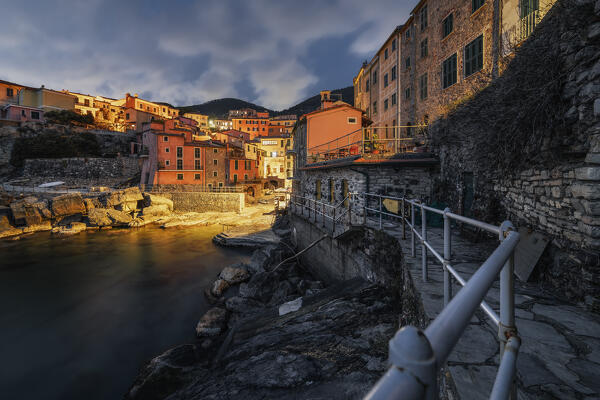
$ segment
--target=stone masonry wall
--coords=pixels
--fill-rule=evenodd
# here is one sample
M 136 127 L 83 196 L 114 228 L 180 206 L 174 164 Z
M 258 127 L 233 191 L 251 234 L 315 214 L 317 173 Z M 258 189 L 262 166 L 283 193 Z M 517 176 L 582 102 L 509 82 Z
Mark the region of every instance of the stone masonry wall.
M 122 181 L 133 177 L 140 173 L 139 161 L 137 158 L 121 157 L 115 158 L 70 158 L 48 159 L 26 159 L 23 171 L 23 176 L 87 179 L 113 179 Z
M 470 101 L 429 127 L 436 151 L 440 155 L 441 174 L 435 185 L 436 198 L 449 203 L 451 208 L 481 220 L 497 223 L 509 218 L 515 225 L 546 234 L 552 240 L 532 277 L 546 283 L 557 295 L 581 302 L 594 309 L 600 310 L 600 86 L 600 6 L 591 1 L 564 0 L 557 3 L 526 43 L 520 48 L 502 76 Z
M 179 212 L 242 212 L 245 204 L 244 193 L 223 193 L 201 192 L 175 192 L 165 193 L 161 192 L 160 195 L 173 200 L 174 211 Z

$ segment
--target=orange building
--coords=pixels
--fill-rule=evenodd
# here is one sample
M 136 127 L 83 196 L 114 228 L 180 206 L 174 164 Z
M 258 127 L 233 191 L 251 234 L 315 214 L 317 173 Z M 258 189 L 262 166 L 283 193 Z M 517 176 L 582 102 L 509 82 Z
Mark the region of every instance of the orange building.
M 251 140 L 258 136 L 267 136 L 269 123 L 268 113 L 264 113 L 268 116 L 257 117 L 232 118 L 233 125 L 233 129 L 244 132 L 250 134 Z M 261 112 L 256 114 L 262 114 Z
M 155 121 L 143 124 L 143 129 L 139 136 L 139 140 L 147 151 L 147 155 L 142 167 L 141 183 L 158 185 L 169 184 L 196 184 L 211 187 L 224 187 L 227 183 L 227 145 L 207 140 L 202 141 L 194 140 L 197 129 L 178 120 Z
M 231 145 L 228 149 L 228 183 L 234 185 L 242 182 L 246 182 L 256 180 L 260 178 L 259 169 L 260 159 L 252 159 L 248 158 L 243 146 Z
M 18 104 L 19 93 L 24 86 L 13 83 L 6 81 L 0 80 L 0 105 L 9 104 Z
M 331 102 L 330 91 L 321 91 L 321 108 L 308 114 L 303 115 L 301 119 L 306 120 L 306 147 L 308 158 L 314 157 L 320 158 L 328 156 L 329 153 L 343 151 L 349 153 L 347 155 L 358 154 L 359 148 L 359 144 L 362 139 L 363 111 L 341 101 Z

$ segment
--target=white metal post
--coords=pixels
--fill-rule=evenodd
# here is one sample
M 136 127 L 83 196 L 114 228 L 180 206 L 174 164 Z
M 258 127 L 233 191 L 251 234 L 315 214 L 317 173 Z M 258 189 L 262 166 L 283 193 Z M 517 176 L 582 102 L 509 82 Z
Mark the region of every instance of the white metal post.
M 411 202 L 411 256 L 414 257 L 416 256 L 416 248 L 415 250 L 416 245 L 415 224 L 415 207 L 414 203 Z
M 516 334 L 514 310 L 514 250 L 509 257 L 500 273 L 500 317 L 499 330 L 498 334 L 500 343 L 500 363 L 504 354 L 505 348 L 510 337 Z M 514 229 L 512 222 L 506 221 L 501 224 L 500 229 L 499 237 L 501 241 L 505 240 L 509 232 Z M 513 378 L 510 399 L 516 399 L 516 385 Z
M 421 253 L 422 261 L 422 276 L 423 282 L 427 282 L 428 278 L 427 261 L 427 249 L 425 243 L 427 239 L 426 220 L 426 216 L 423 202 L 421 204 L 421 208 L 422 236 L 421 249 L 422 249 Z
M 445 208 L 443 216 L 444 224 L 444 255 L 444 262 L 449 263 L 451 256 L 451 241 L 450 243 L 451 234 L 450 219 L 447 213 L 450 212 L 450 208 Z M 443 269 L 444 283 L 444 307 L 449 303 L 452 296 L 452 283 L 451 276 L 445 264 Z
M 383 229 L 382 228 L 382 198 L 383 197 L 379 196 L 379 230 Z

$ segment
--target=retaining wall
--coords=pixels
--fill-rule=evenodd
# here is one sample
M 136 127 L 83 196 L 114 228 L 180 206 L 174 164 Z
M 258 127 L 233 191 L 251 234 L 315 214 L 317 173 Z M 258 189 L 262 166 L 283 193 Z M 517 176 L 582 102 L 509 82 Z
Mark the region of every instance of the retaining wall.
M 234 212 L 241 213 L 244 209 L 245 204 L 244 197 L 244 193 L 224 193 L 202 192 L 185 192 L 181 193 L 175 192 L 162 192 L 158 195 L 171 199 L 174 204 L 174 211 L 181 212 Z

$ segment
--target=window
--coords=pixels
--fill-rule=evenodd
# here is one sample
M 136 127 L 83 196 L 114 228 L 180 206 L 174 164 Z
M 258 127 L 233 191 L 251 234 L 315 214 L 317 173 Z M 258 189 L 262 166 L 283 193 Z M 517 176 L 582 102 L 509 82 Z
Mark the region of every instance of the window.
M 333 179 L 329 179 L 329 201 L 333 203 L 333 202 L 335 199 L 335 194 L 334 190 L 333 190 L 335 186 L 333 183 Z
M 165 153 L 169 153 L 170 152 L 170 148 L 168 147 L 165 148 Z
M 316 182 L 316 200 L 321 200 L 321 182 L 322 181 L 318 180 Z
M 201 160 L 195 160 L 194 163 L 195 170 L 200 170 L 202 169 Z
M 178 158 L 182 158 L 183 156 L 183 147 L 177 147 L 176 150 L 176 155 Z
M 177 180 L 183 180 L 184 178 L 184 174 L 180 173 L 182 174 L 177 174 Z
M 162 111 L 163 113 L 167 111 L 166 110 L 163 106 Z
M 377 71 L 374 71 L 372 75 L 372 82 L 374 85 L 377 84 Z
M 411 95 L 411 88 L 409 87 L 405 89 L 405 99 L 409 99 Z
M 387 111 L 388 110 L 388 106 L 389 104 L 388 99 L 385 99 L 384 102 L 384 111 Z
M 480 36 L 465 46 L 465 52 L 464 56 L 465 60 L 465 76 L 469 76 L 483 68 L 483 35 Z
M 526 17 L 535 11 L 539 9 L 539 0 L 520 0 L 520 18 L 524 18 Z
M 143 109 L 143 104 L 140 104 L 140 109 L 144 110 Z
M 368 78 L 366 81 L 366 89 L 364 89 L 368 92 L 370 89 L 370 82 Z
M 217 159 L 213 159 L 213 165 L 218 165 L 218 160 Z
M 427 5 L 426 5 L 421 9 L 420 14 L 421 31 L 424 31 L 427 27 L 428 23 L 427 16 Z
M 6 91 L 6 96 L 9 97 L 13 97 L 14 95 L 14 89 L 12 88 L 7 88 Z
M 194 174 L 194 179 L 196 180 L 200 180 L 201 178 L 201 174 Z
M 39 112 L 35 111 L 32 111 L 31 114 L 31 119 L 33 119 L 38 120 L 40 117 Z
M 405 38 L 406 40 L 410 40 L 411 36 L 410 27 L 406 30 L 405 34 Z
M 244 174 L 244 180 L 246 180 L 247 182 L 248 178 L 248 174 Z
M 218 172 L 217 171 L 213 171 L 213 177 L 217 177 L 218 176 Z
M 164 142 L 168 142 L 169 141 L 169 137 L 168 136 L 164 136 L 163 139 Z
M 387 60 L 389 56 L 387 47 L 384 51 L 384 59 Z
M 394 38 L 392 41 L 392 51 L 395 51 L 397 48 L 397 40 Z
M 377 114 L 377 101 L 374 101 L 373 104 L 373 115 Z
M 183 168 L 183 161 L 182 159 L 178 159 L 176 165 L 177 170 L 182 170 Z
M 384 76 L 384 87 L 387 87 L 389 83 L 388 80 L 388 75 L 387 72 Z
M 239 165 L 238 164 L 238 160 L 234 160 L 234 169 L 237 170 L 238 170 Z
M 451 86 L 457 82 L 457 57 L 456 53 L 455 53 L 444 61 L 442 65 L 442 86 L 444 89 Z
M 218 149 L 214 148 L 216 149 L 213 149 L 213 153 L 218 153 Z
M 485 0 L 472 0 L 472 13 L 473 13 L 483 6 L 485 2 Z
M 391 100 L 391 104 L 392 106 L 397 104 L 397 95 L 395 92 L 393 95 L 392 93 Z
M 428 93 L 427 92 L 427 88 L 428 82 L 427 74 L 423 74 L 420 78 L 420 98 L 421 100 L 425 100 L 427 97 Z
M 200 150 L 202 149 L 198 148 L 194 148 L 194 157 L 196 158 L 200 158 Z
M 426 37 L 425 39 L 421 41 L 420 47 L 421 53 L 421 58 L 427 57 L 428 53 L 428 40 Z
M 393 66 L 391 70 L 391 80 L 394 81 L 397 77 L 397 66 Z
M 281 140 L 280 142 L 280 146 L 283 147 L 284 145 L 284 140 Z
M 212 184 L 210 183 L 206 186 L 208 186 L 209 190 L 212 189 Z
M 166 160 L 165 163 L 166 166 L 170 166 L 170 160 Z
M 89 99 L 84 99 L 84 106 L 90 107 L 88 106 L 90 106 L 90 102 Z
M 219 188 L 223 187 L 223 182 L 219 182 L 218 184 Z
M 357 119 L 354 117 L 348 117 L 347 120 L 348 124 L 355 124 L 357 123 Z
M 126 119 L 129 120 L 130 118 L 130 114 L 128 113 L 126 113 Z
M 245 166 L 245 170 L 250 170 L 252 167 L 252 161 L 248 160 L 246 160 L 245 163 L 244 168 Z
M 237 183 L 238 178 L 237 174 L 234 174 L 233 177 L 233 182 L 236 183 Z
M 407 57 L 405 60 L 405 65 L 406 69 L 410 69 L 411 63 L 410 57 Z
M 443 38 L 447 37 L 453 30 L 453 13 L 452 13 L 446 17 L 443 21 Z

